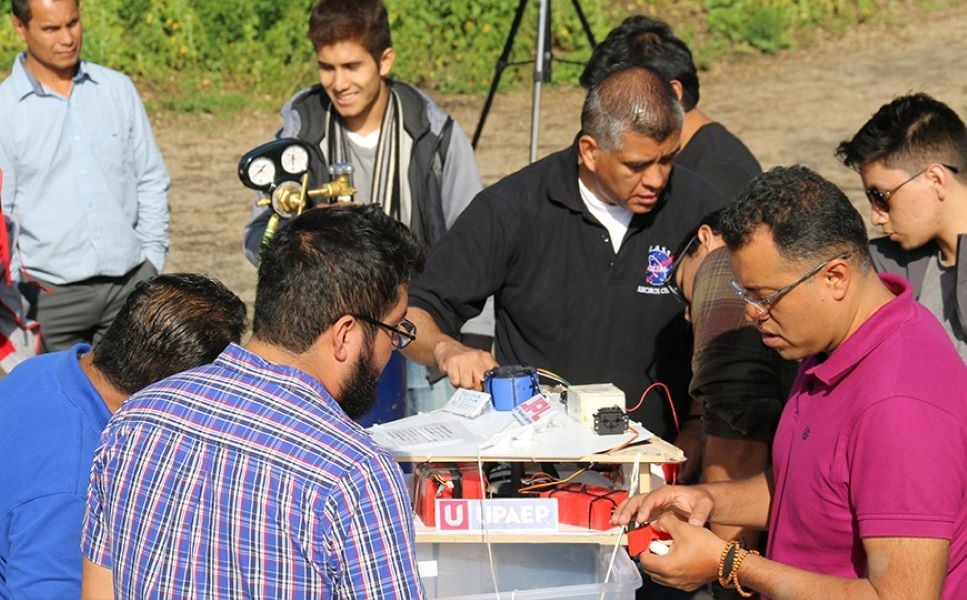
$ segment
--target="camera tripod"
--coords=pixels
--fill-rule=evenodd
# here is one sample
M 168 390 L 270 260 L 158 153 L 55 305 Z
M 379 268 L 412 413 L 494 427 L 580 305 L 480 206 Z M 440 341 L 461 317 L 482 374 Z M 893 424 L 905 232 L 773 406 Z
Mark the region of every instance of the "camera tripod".
M 535 59 L 531 61 L 509 62 L 511 52 L 528 0 L 519 0 L 510 30 L 501 54 L 496 64 L 495 72 L 477 125 L 472 140 L 472 145 L 475 149 L 494 99 L 503 71 L 509 67 L 534 62 L 530 150 L 529 161 L 534 162 L 537 158 L 538 137 L 540 117 L 541 87 L 542 83 L 551 81 L 551 63 L 554 59 L 551 49 L 551 7 L 550 0 L 539 0 L 539 10 L 535 48 Z M 578 0 L 571 0 L 591 48 L 595 47 L 596 43 L 588 22 Z M 574 64 L 583 64 L 573 61 L 557 60 Z

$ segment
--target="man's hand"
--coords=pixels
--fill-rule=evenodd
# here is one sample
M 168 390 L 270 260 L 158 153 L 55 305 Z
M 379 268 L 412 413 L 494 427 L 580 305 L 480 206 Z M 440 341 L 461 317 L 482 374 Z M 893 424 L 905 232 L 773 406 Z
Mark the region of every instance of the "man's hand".
M 689 524 L 672 514 L 666 514 L 650 524 L 655 528 L 668 533 L 673 537 L 669 553 L 663 557 L 646 551 L 639 556 L 639 561 L 642 567 L 656 583 L 688 591 L 693 591 L 716 579 L 718 570 L 718 562 L 727 543 L 703 527 Z
M 434 359 L 440 370 L 447 375 L 451 384 L 455 387 L 478 390 L 482 389 L 483 376 L 489 370 L 499 365 L 490 353 L 466 346 L 452 339 L 448 339 L 438 343 L 433 349 Z
M 680 466 L 679 481 L 684 483 L 691 482 L 702 466 L 702 458 L 705 450 L 706 436 L 700 419 L 691 418 L 686 421 L 675 441 L 674 445 L 683 450 L 687 461 Z
M 469 347 L 442 332 L 429 313 L 419 308 L 410 306 L 406 315 L 417 327 L 417 337 L 403 352 L 410 359 L 425 365 L 434 365 L 447 375 L 451 383 L 456 387 L 478 390 L 482 389 L 483 374 L 498 365 L 494 358 L 490 353 Z
M 650 493 L 637 495 L 629 498 L 615 509 L 611 524 L 624 526 L 630 522 L 650 523 L 666 512 L 672 512 L 688 520 L 688 523 L 700 527 L 704 526 L 714 508 L 714 502 L 710 494 L 698 486 L 673 486 L 665 485 Z

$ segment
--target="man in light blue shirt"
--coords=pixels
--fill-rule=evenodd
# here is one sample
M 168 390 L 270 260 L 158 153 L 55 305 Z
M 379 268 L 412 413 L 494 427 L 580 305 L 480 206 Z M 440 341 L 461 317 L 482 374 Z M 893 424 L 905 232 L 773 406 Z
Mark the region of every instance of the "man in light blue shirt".
M 2 206 L 10 233 L 17 233 L 11 259 L 11 270 L 30 302 L 49 350 L 65 349 L 78 342 L 97 341 L 110 324 L 133 285 L 161 271 L 168 246 L 168 175 L 141 101 L 130 79 L 121 73 L 79 59 L 83 34 L 77 0 L 13 0 L 13 23 L 27 50 L 15 59 L 10 76 L 0 86 L 0 167 L 3 173 Z

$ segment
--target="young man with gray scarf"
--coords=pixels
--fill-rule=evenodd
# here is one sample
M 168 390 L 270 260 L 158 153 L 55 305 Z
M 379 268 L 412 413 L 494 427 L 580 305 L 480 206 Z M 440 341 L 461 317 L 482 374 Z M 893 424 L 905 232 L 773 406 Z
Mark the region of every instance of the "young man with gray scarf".
M 317 57 L 321 83 L 296 93 L 282 108 L 283 125 L 276 137 L 295 137 L 311 145 L 309 187 L 317 187 L 329 180 L 328 165 L 335 163 L 349 163 L 353 166 L 352 185 L 358 190 L 353 199 L 359 203 L 380 203 L 388 214 L 407 225 L 426 249 L 433 245 L 483 187 L 470 143 L 462 128 L 421 90 L 388 77 L 395 60 L 386 8 L 381 0 L 320 0 L 310 14 L 308 34 Z M 453 392 L 444 379 L 440 388 L 429 389 L 425 367 L 410 363 L 407 368 L 411 411 L 437 408 Z M 244 232 L 244 248 L 247 258 L 255 265 L 272 208 L 256 206 Z M 488 311 L 463 329 L 467 342 L 476 347 L 489 348 L 493 332 L 492 311 Z

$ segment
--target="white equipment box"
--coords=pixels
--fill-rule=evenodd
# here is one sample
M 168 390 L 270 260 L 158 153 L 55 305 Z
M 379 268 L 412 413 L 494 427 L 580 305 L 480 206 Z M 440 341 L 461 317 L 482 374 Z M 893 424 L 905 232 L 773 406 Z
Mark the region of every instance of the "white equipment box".
M 625 393 L 612 383 L 597 384 L 571 385 L 567 390 L 567 414 L 573 419 L 583 424 L 593 425 L 595 413 L 602 408 L 609 408 L 613 406 L 619 406 L 623 411 L 626 407 Z

